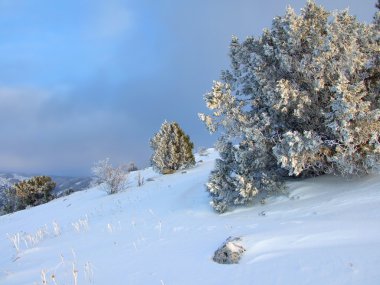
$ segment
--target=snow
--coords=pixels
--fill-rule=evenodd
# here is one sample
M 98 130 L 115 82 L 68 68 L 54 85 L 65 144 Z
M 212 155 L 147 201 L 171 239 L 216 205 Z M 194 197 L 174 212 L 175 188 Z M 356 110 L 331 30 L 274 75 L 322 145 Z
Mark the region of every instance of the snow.
M 99 186 L 54 200 L 43 205 L 0 217 L 0 284 L 42 284 L 45 278 L 47 284 L 156 284 L 160 285 L 217 284 L 380 284 L 380 174 L 352 180 L 329 176 L 288 182 L 289 195 L 269 198 L 266 204 L 242 208 L 220 215 L 213 212 L 204 186 L 218 154 L 209 148 L 207 156 L 196 156 L 197 165 L 191 169 L 168 175 L 159 175 L 150 168 L 130 173 L 128 188 L 123 192 L 108 196 Z M 238 265 L 221 265 L 212 261 L 213 252 L 230 236 L 241 237 L 241 244 L 247 249 Z M 139 173 L 146 180 L 143 186 L 137 188 L 137 177 Z M 11 242 L 12 238 L 19 248 L 18 252 Z

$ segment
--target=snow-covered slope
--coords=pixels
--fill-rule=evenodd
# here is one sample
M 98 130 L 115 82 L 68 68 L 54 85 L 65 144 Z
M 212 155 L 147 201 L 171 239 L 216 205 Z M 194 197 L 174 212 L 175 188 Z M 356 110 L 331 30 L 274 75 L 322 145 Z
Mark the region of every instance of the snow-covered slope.
M 323 177 L 289 183 L 289 197 L 275 197 L 268 200 L 266 204 L 248 208 L 243 208 L 221 215 L 216 215 L 208 204 L 209 199 L 204 186 L 217 154 L 211 151 L 207 157 L 197 157 L 198 164 L 192 169 L 164 176 L 154 173 L 150 168 L 139 172 L 147 182 L 141 187 L 137 187 L 137 172 L 131 173 L 129 186 L 124 192 L 109 196 L 99 188 L 94 188 L 67 196 L 37 207 L 0 217 L 0 284 L 42 284 L 46 278 L 46 284 L 144 284 L 149 285 L 240 284 L 380 284 L 380 176 L 372 176 L 352 181 L 334 177 Z M 247 250 L 238 265 L 220 265 L 212 261 L 212 254 L 228 236 L 240 237 Z

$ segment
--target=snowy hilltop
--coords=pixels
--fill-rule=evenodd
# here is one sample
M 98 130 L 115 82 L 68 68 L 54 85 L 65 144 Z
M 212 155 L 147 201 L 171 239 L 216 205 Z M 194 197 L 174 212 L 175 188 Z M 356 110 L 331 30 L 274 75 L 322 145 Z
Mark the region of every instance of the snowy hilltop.
M 0 284 L 155 284 L 160 285 L 217 284 L 378 284 L 380 274 L 380 174 L 353 180 L 329 176 L 286 182 L 289 194 L 270 197 L 262 204 L 239 208 L 224 214 L 215 213 L 209 203 L 210 199 L 204 185 L 207 181 L 218 154 L 210 148 L 207 155 L 195 156 L 196 163 L 192 168 L 167 175 L 157 174 L 150 168 L 129 173 L 127 187 L 121 192 L 109 196 L 100 186 L 59 198 L 42 205 L 0 217 Z M 246 250 L 237 264 L 226 265 L 214 263 L 213 254 L 228 237 L 236 237 Z

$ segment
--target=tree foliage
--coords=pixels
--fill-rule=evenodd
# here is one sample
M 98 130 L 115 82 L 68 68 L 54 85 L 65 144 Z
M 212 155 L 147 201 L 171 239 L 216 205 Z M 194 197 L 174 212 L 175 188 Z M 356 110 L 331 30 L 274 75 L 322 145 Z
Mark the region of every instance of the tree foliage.
M 166 174 L 172 173 L 177 170 L 187 168 L 195 164 L 195 161 L 193 153 L 193 144 L 190 140 L 189 136 L 184 133 L 184 132 L 176 122 L 165 122 L 161 126 L 159 132 L 154 135 L 150 142 L 150 144 L 154 152 L 151 158 L 151 163 L 154 168 L 161 173 Z
M 282 188 L 281 176 L 305 176 L 332 173 L 343 175 L 363 175 L 379 169 L 380 155 L 379 40 L 379 12 L 375 14 L 374 24 L 359 23 L 347 10 L 331 13 L 309 0 L 298 16 L 291 7 L 287 9 L 285 15 L 274 18 L 271 29 L 266 29 L 259 38 L 248 37 L 243 43 L 233 36 L 230 47 L 231 69 L 222 72 L 221 80 L 215 82 L 211 91 L 205 95 L 205 101 L 212 114 L 199 114 L 211 133 L 219 130 L 222 134 L 219 145 L 221 156 L 207 186 L 213 197 L 213 206 L 222 202 L 226 205 L 246 203 L 268 192 Z M 238 142 L 234 148 L 230 142 Z
M 42 204 L 47 202 L 53 199 L 52 191 L 56 187 L 56 183 L 52 179 L 51 177 L 45 176 L 35 176 L 28 180 L 21 181 L 15 184 L 14 187 L 16 196 L 19 202 L 19 205 L 23 208 L 27 206 L 34 206 Z
M 54 198 L 52 192 L 57 184 L 50 177 L 46 176 L 36 176 L 29 179 L 21 181 L 13 185 L 8 187 L 3 191 L 2 196 L 3 210 L 5 213 L 9 213 L 20 210 L 24 209 L 30 206 L 35 206 L 46 203 Z

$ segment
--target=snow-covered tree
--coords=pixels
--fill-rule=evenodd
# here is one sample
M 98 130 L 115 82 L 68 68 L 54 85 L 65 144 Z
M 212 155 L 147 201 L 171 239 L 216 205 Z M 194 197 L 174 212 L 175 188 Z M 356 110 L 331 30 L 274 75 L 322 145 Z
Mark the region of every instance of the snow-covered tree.
M 231 68 L 223 72 L 220 81 L 215 81 L 211 92 L 205 95 L 205 101 L 212 114 L 200 114 L 200 118 L 211 132 L 221 131 L 222 135 L 222 142 L 236 142 L 240 145 L 234 149 L 234 167 L 236 171 L 228 175 L 233 186 L 225 189 L 239 193 L 239 199 L 235 199 L 232 204 L 245 203 L 268 192 L 282 188 L 281 177 L 285 175 L 298 176 L 319 175 L 325 173 L 335 173 L 343 175 L 359 175 L 366 174 L 378 169 L 380 158 L 379 37 L 379 11 L 377 13 L 373 24 L 359 23 L 347 10 L 331 13 L 309 0 L 298 16 L 292 8 L 288 8 L 284 16 L 274 17 L 271 29 L 266 29 L 259 38 L 250 37 L 240 43 L 237 38 L 233 37 L 230 47 Z M 212 195 L 216 190 L 215 174 L 212 174 L 207 187 Z M 225 194 L 221 197 L 228 197 L 233 194 Z
M 125 188 L 125 184 L 127 177 L 127 167 L 125 166 L 113 167 L 110 163 L 108 158 L 104 159 L 106 160 L 101 160 L 96 163 L 91 169 L 94 176 L 97 184 L 101 184 L 102 186 L 108 194 L 114 194 L 121 191 Z
M 19 182 L 5 190 L 5 194 L 6 198 L 5 203 L 5 207 L 7 212 L 11 212 L 19 210 L 24 209 L 29 206 L 36 206 L 48 202 L 54 198 L 51 192 L 55 189 L 56 184 L 51 177 L 45 176 L 36 176 L 26 180 L 24 180 Z
M 177 170 L 187 168 L 195 164 L 195 160 L 193 154 L 193 144 L 190 140 L 189 136 L 184 133 L 184 132 L 176 122 L 165 122 L 161 126 L 159 132 L 154 135 L 150 142 L 150 144 L 154 152 L 151 158 L 151 164 L 155 169 L 161 173 L 166 174 L 172 173 Z

